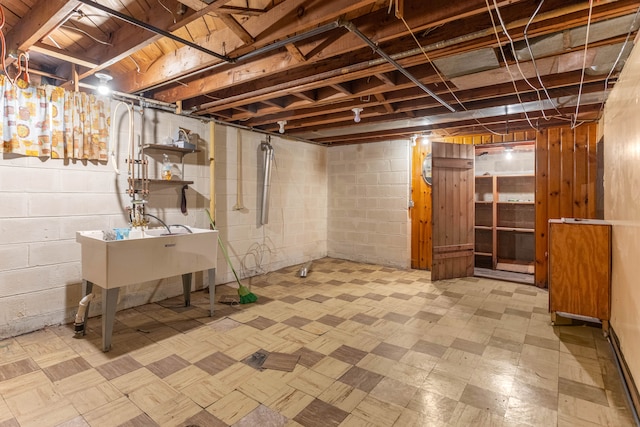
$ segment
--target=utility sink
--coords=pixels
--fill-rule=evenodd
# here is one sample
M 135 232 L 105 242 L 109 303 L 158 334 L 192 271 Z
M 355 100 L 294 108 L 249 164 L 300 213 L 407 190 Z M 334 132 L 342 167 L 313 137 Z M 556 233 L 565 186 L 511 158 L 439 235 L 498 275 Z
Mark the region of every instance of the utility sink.
M 182 228 L 171 228 L 172 234 L 168 234 L 166 228 L 145 229 L 142 237 L 108 241 L 103 240 L 103 231 L 77 231 L 76 241 L 81 244 L 82 262 L 82 278 L 106 289 L 125 286 L 208 269 L 216 267 L 217 247 L 217 230 L 191 228 L 192 234 Z
M 183 292 L 186 306 L 190 305 L 191 280 L 193 272 L 208 270 L 208 279 L 210 315 L 213 316 L 215 297 L 215 275 L 218 240 L 218 232 L 214 230 L 190 228 L 191 232 L 177 226 L 169 235 L 167 228 L 148 229 L 141 233 L 129 233 L 130 239 L 105 241 L 102 231 L 79 231 L 76 235 L 76 241 L 81 244 L 82 268 L 82 276 L 86 294 L 92 293 L 94 284 L 103 288 L 102 317 L 102 351 L 108 351 L 111 347 L 111 340 L 118 299 L 119 287 L 181 275 L 183 283 Z M 87 321 L 85 319 L 82 332 L 85 333 Z

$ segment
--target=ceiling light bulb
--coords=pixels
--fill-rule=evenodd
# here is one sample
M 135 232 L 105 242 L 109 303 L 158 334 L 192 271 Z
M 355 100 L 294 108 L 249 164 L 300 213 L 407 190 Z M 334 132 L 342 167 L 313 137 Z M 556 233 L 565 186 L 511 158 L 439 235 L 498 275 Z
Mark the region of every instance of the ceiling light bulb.
M 282 134 L 285 132 L 285 126 L 287 123 L 287 121 L 286 120 L 282 120 L 277 122 L 279 126 L 279 133 Z
M 360 114 L 363 110 L 363 108 L 361 108 L 355 107 L 357 108 L 352 108 L 352 110 L 354 113 L 354 122 L 359 123 L 361 120 Z
M 107 72 L 103 71 L 100 72 L 96 73 L 95 75 L 99 80 L 99 84 L 97 88 L 99 94 L 103 95 L 107 95 L 110 93 L 110 89 L 108 85 L 108 82 L 114 78 Z
M 509 147 L 508 147 L 503 151 L 505 151 L 505 155 L 506 159 L 512 159 L 513 155 L 513 148 Z
M 422 139 L 422 144 L 424 145 L 428 145 L 430 142 L 430 137 L 428 136 L 423 136 Z
M 412 135 L 411 138 L 411 146 L 414 147 L 416 146 L 417 136 L 418 135 Z

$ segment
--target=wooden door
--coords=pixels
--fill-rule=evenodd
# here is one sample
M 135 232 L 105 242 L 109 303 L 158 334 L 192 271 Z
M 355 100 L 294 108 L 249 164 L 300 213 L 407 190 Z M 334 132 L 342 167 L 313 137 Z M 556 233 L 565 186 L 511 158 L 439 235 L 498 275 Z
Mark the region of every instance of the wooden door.
M 432 206 L 432 200 L 431 185 L 427 184 L 422 174 L 423 162 L 431 155 L 431 144 L 418 143 L 413 147 L 412 160 L 412 172 L 411 195 L 413 206 L 410 210 L 411 222 L 411 269 L 430 270 L 432 261 L 432 220 L 431 216 Z
M 443 143 L 433 143 L 432 148 L 432 239 L 433 243 L 432 269 L 431 280 L 439 280 L 460 277 L 473 276 L 474 266 L 474 146 Z

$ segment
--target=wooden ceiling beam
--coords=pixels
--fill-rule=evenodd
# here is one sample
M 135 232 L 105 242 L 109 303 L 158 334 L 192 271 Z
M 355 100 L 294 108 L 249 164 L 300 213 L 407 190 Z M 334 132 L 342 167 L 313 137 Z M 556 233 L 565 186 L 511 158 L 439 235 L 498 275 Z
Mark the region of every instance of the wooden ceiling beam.
M 254 43 L 255 41 L 254 37 L 231 15 L 224 13 L 217 13 L 218 17 L 225 25 L 228 28 L 241 40 L 247 45 Z
M 6 52 L 14 50 L 27 52 L 34 44 L 38 42 L 63 23 L 68 17 L 81 3 L 76 0 L 48 0 L 37 2 L 6 35 Z
M 264 78 L 286 71 L 290 73 L 293 67 L 300 66 L 313 67 L 317 61 L 311 59 L 305 64 L 294 63 L 285 57 L 275 55 L 255 62 L 251 65 L 253 72 L 247 72 L 247 66 L 242 64 L 236 67 L 243 70 L 242 74 L 231 71 L 210 76 L 205 76 L 194 81 L 190 88 L 180 87 L 174 87 L 159 91 L 155 96 L 159 100 L 170 102 L 193 97 L 193 92 L 207 92 L 227 87 L 231 85 L 242 85 L 243 89 L 248 81 Z M 485 37 L 430 52 L 431 60 L 461 52 L 474 50 L 482 46 L 494 46 L 496 42 L 494 34 L 488 32 Z M 375 19 L 368 17 L 367 25 L 371 26 L 373 21 L 377 24 L 371 28 L 371 39 L 378 41 L 384 38 L 382 32 L 390 39 L 392 35 L 387 27 L 396 27 L 396 37 L 406 35 L 407 31 L 404 24 L 390 23 L 386 26 L 380 25 L 379 21 L 385 19 L 384 11 L 375 14 Z M 322 57 L 327 58 L 348 55 L 353 56 L 354 49 L 362 48 L 362 41 L 353 35 L 342 39 L 341 43 L 330 46 L 324 51 Z M 520 20 L 526 23 L 535 4 L 525 7 L 521 5 L 512 7 L 502 12 L 512 20 Z M 483 15 L 475 22 L 465 22 L 465 25 L 458 25 L 454 27 L 458 34 L 448 34 L 452 37 L 458 37 L 464 35 L 467 27 L 476 28 L 480 25 L 486 28 L 488 18 Z M 434 16 L 414 16 L 409 25 L 418 25 L 428 19 L 441 19 L 438 13 Z M 530 32 L 530 37 L 552 32 L 540 23 L 538 27 Z M 581 16 L 582 22 L 586 22 L 587 16 L 583 10 Z M 415 42 L 410 38 L 411 48 L 415 48 Z M 365 24 L 362 28 L 368 28 Z M 433 40 L 434 43 L 440 40 Z
M 351 12 L 372 4 L 377 0 L 337 0 L 330 2 L 313 2 L 307 5 L 310 0 L 285 0 L 262 14 L 258 16 L 250 17 L 243 25 L 244 29 L 255 37 L 256 42 L 250 45 L 246 45 L 240 40 L 227 28 L 216 32 L 216 37 L 206 37 L 195 41 L 200 45 L 214 51 L 225 51 L 229 56 L 236 57 L 304 30 L 314 28 L 319 25 L 333 21 L 345 13 Z M 188 47 L 183 47 L 168 55 L 159 58 L 143 76 L 132 73 L 121 77 L 121 90 L 128 92 L 135 92 L 219 63 L 218 60 Z M 296 13 L 302 9 L 302 16 L 291 19 L 284 19 Z M 181 65 L 176 68 L 175 63 Z
M 32 52 L 36 52 L 42 54 L 88 68 L 95 68 L 100 65 L 100 61 L 86 56 L 85 55 L 73 54 L 67 51 L 41 43 L 36 43 L 28 49 Z
M 285 47 L 290 54 L 295 59 L 299 62 L 303 63 L 307 61 L 307 59 L 303 53 L 292 43 L 288 43 Z

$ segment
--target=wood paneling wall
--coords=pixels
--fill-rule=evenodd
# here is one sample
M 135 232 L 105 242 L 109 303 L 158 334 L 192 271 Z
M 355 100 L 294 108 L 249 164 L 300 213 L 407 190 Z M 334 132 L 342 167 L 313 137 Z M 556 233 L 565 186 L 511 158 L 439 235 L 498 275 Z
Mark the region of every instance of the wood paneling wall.
M 537 132 L 533 130 L 503 135 L 477 135 L 443 138 L 438 141 L 462 144 L 470 144 L 474 145 L 507 142 L 528 141 L 536 140 L 536 249 L 535 284 L 540 287 L 548 287 L 548 220 L 554 218 L 596 218 L 597 136 L 597 124 L 585 124 L 572 129 L 568 127 L 547 129 Z M 417 144 L 413 151 L 412 199 L 415 205 L 411 211 L 412 223 L 412 268 L 431 269 L 432 262 L 431 197 L 431 188 L 426 185 L 421 177 L 422 160 L 428 151 L 425 145 Z
M 597 124 L 586 124 L 573 129 L 569 127 L 544 129 L 536 135 L 536 244 L 535 285 L 541 287 L 548 287 L 548 220 L 562 218 L 596 218 L 596 188 L 597 166 L 596 146 L 597 140 Z
M 432 266 L 432 199 L 431 187 L 426 185 L 421 175 L 422 169 L 422 161 L 430 151 L 430 145 L 421 144 L 421 138 L 418 138 L 417 144 L 412 151 L 412 175 L 411 194 L 414 206 L 410 211 L 412 227 L 411 236 L 411 267 L 416 269 L 431 270 Z M 536 131 L 527 131 L 501 135 L 475 135 L 438 138 L 438 141 L 459 144 L 476 145 L 494 143 L 534 140 L 536 135 Z

